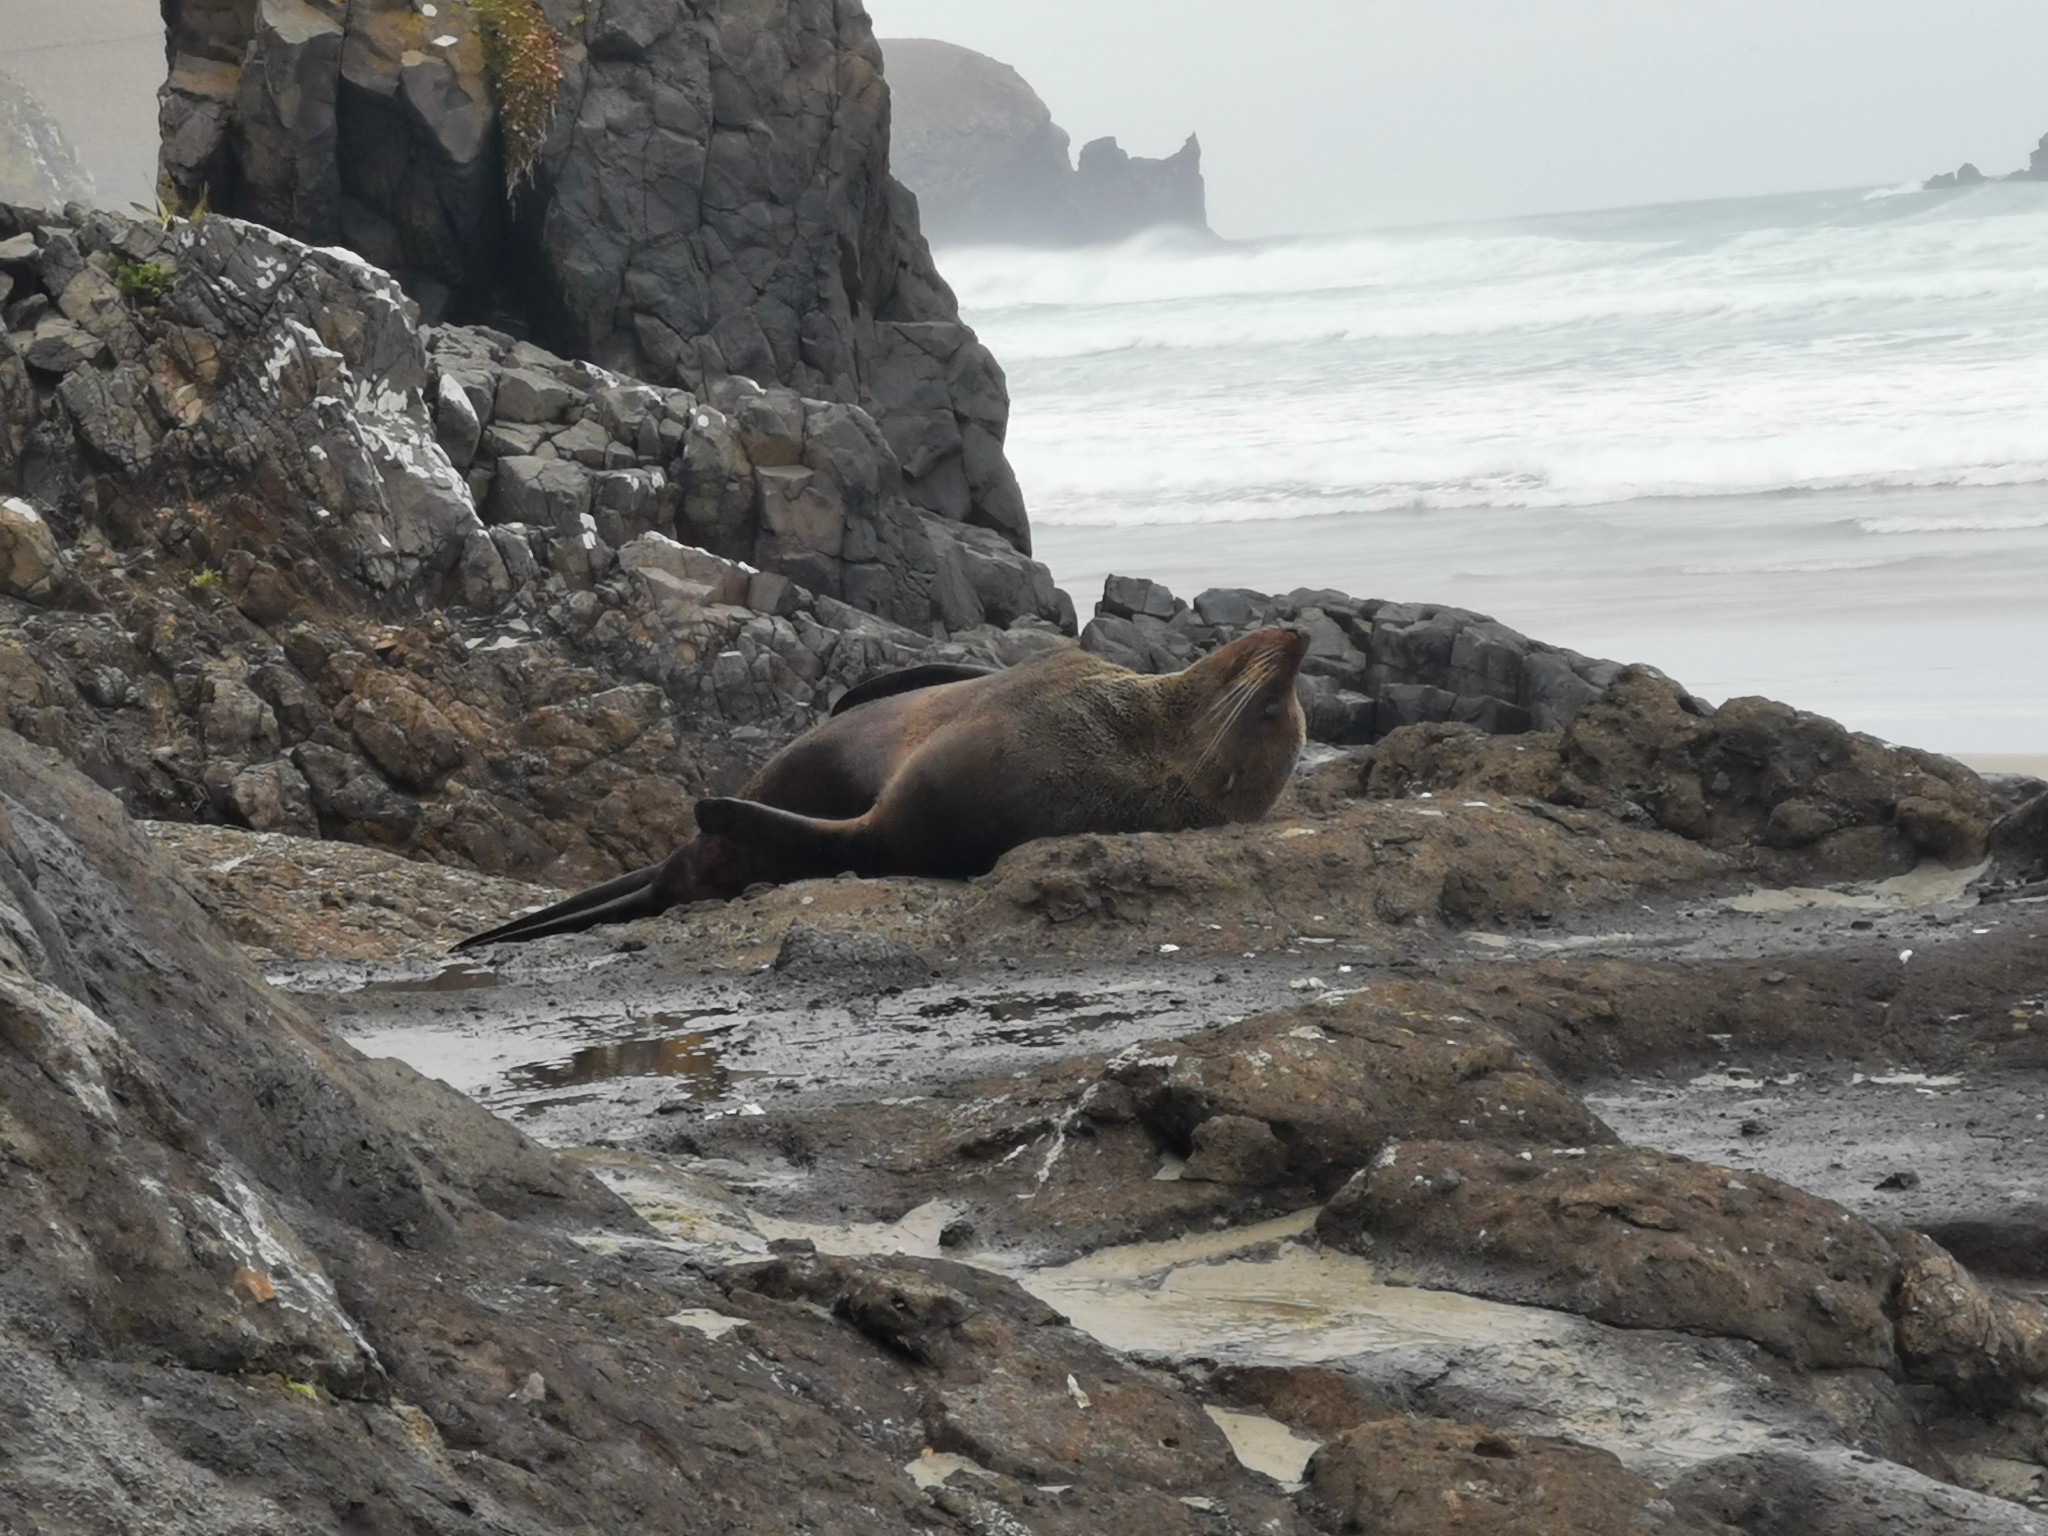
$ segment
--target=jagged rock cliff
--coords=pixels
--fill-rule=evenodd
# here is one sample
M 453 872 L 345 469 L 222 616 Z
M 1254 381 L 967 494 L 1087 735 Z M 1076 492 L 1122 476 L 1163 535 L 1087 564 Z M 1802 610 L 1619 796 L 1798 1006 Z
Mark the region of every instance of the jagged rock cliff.
M 1085 143 L 1076 164 L 1069 161 L 1069 137 L 1028 83 L 1007 64 L 953 44 L 926 39 L 888 39 L 883 43 L 896 110 L 892 156 L 895 172 L 917 196 L 924 226 L 934 239 L 967 243 L 1082 244 L 1117 240 L 1162 225 L 1208 233 L 1199 144 L 1193 135 L 1173 156 L 1158 160 L 1131 157 L 1110 137 Z
M 93 183 L 60 130 L 31 92 L 10 75 L 0 71 L 0 202 L 57 207 L 74 200 L 89 200 L 93 194 Z
M 410 0 L 265 0 L 261 5 L 165 0 L 172 66 L 164 98 L 163 173 L 186 207 L 200 199 L 316 245 L 341 243 L 396 275 L 430 318 L 510 320 L 550 349 L 656 385 L 694 389 L 731 374 L 869 411 L 901 463 L 904 492 L 916 506 L 993 531 L 1028 553 L 1026 511 L 1002 449 L 1008 404 L 1000 368 L 965 325 L 919 234 L 915 203 L 889 176 L 889 97 L 871 30 L 860 7 L 827 0 L 543 0 L 560 41 L 558 102 L 524 190 L 508 196 L 506 154 L 479 22 L 472 7 L 416 8 Z
M 77 762 L 139 814 L 338 836 L 500 872 L 580 878 L 658 858 L 688 833 L 687 795 L 735 778 L 854 678 L 938 650 L 1007 660 L 1052 640 L 1062 600 L 1048 574 L 991 532 L 922 513 L 902 500 L 888 444 L 859 409 L 729 378 L 698 394 L 637 383 L 484 329 L 419 329 L 415 308 L 390 277 L 355 258 L 218 216 L 165 229 L 97 212 L 76 225 L 0 207 L 0 279 L 12 284 L 0 357 L 0 720 Z

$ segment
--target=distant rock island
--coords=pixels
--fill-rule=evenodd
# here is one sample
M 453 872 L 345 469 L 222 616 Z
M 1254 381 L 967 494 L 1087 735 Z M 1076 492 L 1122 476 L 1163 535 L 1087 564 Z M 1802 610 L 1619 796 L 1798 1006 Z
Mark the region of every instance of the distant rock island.
M 1995 180 L 2020 181 L 2048 181 L 2048 134 L 2044 134 L 2032 153 L 2028 166 L 2004 176 L 1987 176 L 1974 163 L 1964 162 L 1956 171 L 1937 174 L 1923 183 L 1924 191 L 1972 185 Z
M 918 196 L 923 228 L 936 242 L 1077 245 L 1119 240 L 1152 227 L 1178 227 L 1209 234 L 1198 140 L 1192 133 L 1178 152 L 1161 160 L 1131 156 L 1111 136 L 1092 140 L 1070 161 L 1070 139 L 1029 84 L 1008 64 L 953 44 L 925 39 L 881 40 L 893 102 L 891 160 L 896 175 Z

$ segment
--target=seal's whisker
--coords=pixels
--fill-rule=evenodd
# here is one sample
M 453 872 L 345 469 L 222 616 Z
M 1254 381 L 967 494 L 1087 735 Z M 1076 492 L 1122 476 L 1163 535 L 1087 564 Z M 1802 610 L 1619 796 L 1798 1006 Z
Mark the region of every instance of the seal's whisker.
M 1201 723 L 1210 733 L 1190 774 L 1190 778 L 1202 774 L 1271 678 L 1273 671 L 1272 664 L 1261 657 L 1202 711 Z
M 1252 677 L 1241 676 L 1206 706 L 1200 718 L 1200 723 L 1209 733 L 1191 773 L 1198 775 L 1207 767 L 1249 700 L 1256 692 Z

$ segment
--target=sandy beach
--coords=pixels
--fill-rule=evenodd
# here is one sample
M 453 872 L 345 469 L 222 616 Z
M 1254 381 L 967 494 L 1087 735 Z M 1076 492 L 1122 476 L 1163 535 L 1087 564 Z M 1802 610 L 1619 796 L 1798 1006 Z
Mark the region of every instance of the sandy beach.
M 1108 573 L 1148 576 L 1187 598 L 1212 585 L 1275 591 L 1321 586 L 1403 602 L 1442 603 L 1478 610 L 1538 639 L 1599 656 L 1654 664 L 1710 700 L 1761 693 L 1890 740 L 1960 756 L 2043 759 L 2048 741 L 2048 609 L 2039 597 L 2048 567 L 2048 530 L 2013 526 L 2040 515 L 2039 487 L 1949 488 L 1720 498 L 1709 504 L 1650 501 L 1542 512 L 1487 508 L 1367 513 L 1178 525 L 1041 525 L 1035 546 L 1087 617 Z

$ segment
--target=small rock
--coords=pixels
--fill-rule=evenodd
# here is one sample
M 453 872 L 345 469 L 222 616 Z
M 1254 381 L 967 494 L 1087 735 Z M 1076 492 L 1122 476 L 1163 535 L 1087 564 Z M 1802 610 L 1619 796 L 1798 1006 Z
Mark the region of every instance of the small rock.
M 1261 1187 L 1278 1181 L 1287 1171 L 1288 1151 L 1267 1122 L 1245 1116 L 1224 1114 L 1212 1117 L 1196 1127 L 1191 1137 L 1192 1151 L 1181 1178 L 1194 1182 L 1210 1182 L 1243 1187 Z
M 1918 1188 L 1922 1179 L 1917 1172 L 1909 1169 L 1893 1171 L 1877 1182 L 1873 1187 L 1880 1191 L 1904 1191 Z
M 36 603 L 52 595 L 64 570 L 66 558 L 47 523 L 29 503 L 16 497 L 0 498 L 0 593 Z

